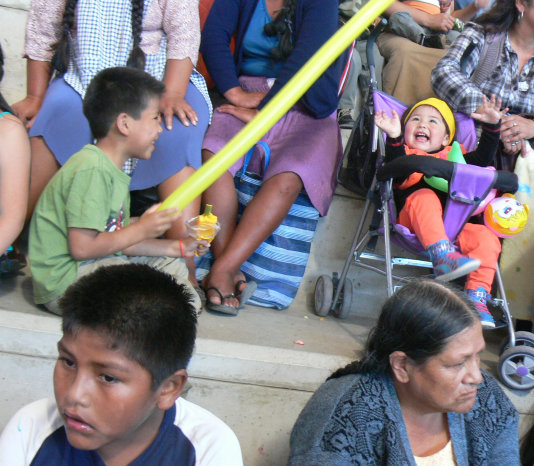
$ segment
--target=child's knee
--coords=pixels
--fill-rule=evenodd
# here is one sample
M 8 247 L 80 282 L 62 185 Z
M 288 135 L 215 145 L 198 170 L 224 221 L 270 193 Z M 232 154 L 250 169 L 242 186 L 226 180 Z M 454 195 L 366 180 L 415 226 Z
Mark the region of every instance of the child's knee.
M 459 237 L 459 241 L 460 249 L 465 253 L 469 253 L 476 250 L 483 251 L 483 255 L 490 260 L 496 262 L 501 251 L 501 244 L 499 238 L 490 230 L 485 225 L 471 224 L 468 223 Z
M 500 254 L 502 248 L 501 243 L 498 237 L 486 227 L 484 227 L 482 238 L 483 243 L 490 249 L 495 252 L 497 256 Z
M 434 208 L 442 209 L 441 202 L 439 198 L 436 193 L 432 190 L 428 188 L 419 189 L 407 197 L 406 205 L 409 205 L 417 207 L 424 206 L 431 206 Z

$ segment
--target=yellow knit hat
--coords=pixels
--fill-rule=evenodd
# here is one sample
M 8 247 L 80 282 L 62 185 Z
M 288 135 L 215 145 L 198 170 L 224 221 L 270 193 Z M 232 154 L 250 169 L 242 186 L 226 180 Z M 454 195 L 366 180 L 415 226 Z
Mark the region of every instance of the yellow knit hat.
M 433 97 L 421 101 L 417 103 L 412 107 L 410 111 L 406 116 L 404 120 L 404 125 L 410 116 L 416 108 L 423 105 L 427 105 L 435 108 L 440 113 L 444 120 L 449 131 L 449 140 L 448 145 L 450 145 L 454 139 L 456 129 L 455 126 L 455 119 L 452 111 L 446 102 L 442 100 Z

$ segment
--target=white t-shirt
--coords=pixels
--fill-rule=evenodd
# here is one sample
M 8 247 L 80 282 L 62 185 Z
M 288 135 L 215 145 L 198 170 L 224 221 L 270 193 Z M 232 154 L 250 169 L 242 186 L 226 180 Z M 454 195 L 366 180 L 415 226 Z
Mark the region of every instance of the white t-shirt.
M 131 465 L 153 465 L 236 466 L 243 466 L 240 446 L 237 438 L 233 432 L 225 423 L 208 411 L 180 397 L 174 407 L 166 411 L 158 434 L 152 443 Z M 13 416 L 0 436 L 0 466 L 55 465 L 104 464 L 96 452 L 74 449 L 68 442 L 62 420 L 54 399 L 41 399 L 22 408 Z

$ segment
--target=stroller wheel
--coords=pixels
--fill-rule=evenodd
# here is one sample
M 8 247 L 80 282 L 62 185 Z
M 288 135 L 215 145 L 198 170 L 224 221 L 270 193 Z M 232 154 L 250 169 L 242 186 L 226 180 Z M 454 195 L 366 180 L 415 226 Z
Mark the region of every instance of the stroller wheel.
M 525 346 L 519 347 L 509 347 L 502 355 L 499 362 L 499 376 L 504 384 L 509 388 L 523 390 L 529 390 L 534 388 L 534 348 Z
M 514 333 L 515 337 L 515 347 L 521 347 L 525 346 L 534 348 L 534 333 L 526 331 L 518 331 Z M 501 346 L 500 354 L 502 355 L 510 346 L 510 341 L 506 337 Z
M 317 315 L 325 317 L 329 313 L 332 302 L 333 296 L 333 281 L 331 277 L 327 275 L 321 275 L 317 280 L 315 287 L 314 298 L 314 310 Z
M 347 278 L 344 283 L 343 290 L 340 299 L 340 303 L 335 308 L 333 312 L 335 316 L 341 319 L 347 318 L 350 313 L 352 301 L 353 292 L 353 288 L 352 281 Z

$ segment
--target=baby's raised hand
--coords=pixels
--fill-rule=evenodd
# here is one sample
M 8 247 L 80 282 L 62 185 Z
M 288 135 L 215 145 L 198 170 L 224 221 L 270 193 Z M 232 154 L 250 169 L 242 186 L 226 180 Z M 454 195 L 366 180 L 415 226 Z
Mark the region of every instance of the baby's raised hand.
M 392 113 L 393 117 L 390 118 L 384 110 L 378 111 L 375 115 L 375 124 L 391 138 L 398 138 L 401 134 L 401 125 L 399 116 L 397 112 L 392 109 Z
M 497 99 L 494 93 L 489 100 L 484 94 L 483 97 L 483 102 L 481 106 L 475 112 L 471 114 L 471 117 L 479 121 L 491 124 L 495 124 L 499 122 L 503 115 L 510 109 L 506 108 L 501 110 L 502 103 L 502 99 Z

